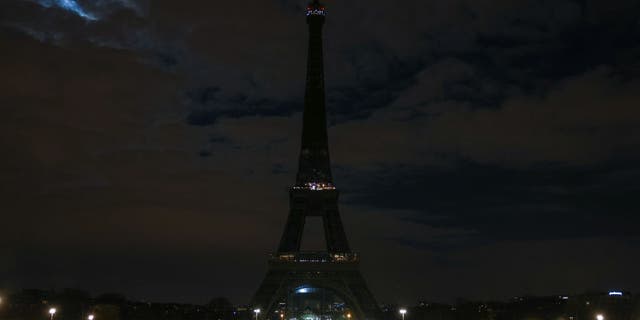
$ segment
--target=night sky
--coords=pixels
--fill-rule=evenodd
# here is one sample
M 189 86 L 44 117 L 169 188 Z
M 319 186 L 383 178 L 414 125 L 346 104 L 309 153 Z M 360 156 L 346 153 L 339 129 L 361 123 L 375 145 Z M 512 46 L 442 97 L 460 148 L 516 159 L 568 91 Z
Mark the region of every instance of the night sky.
M 640 4 L 635 0 L 462 0 L 348 1 L 326 0 L 325 56 L 330 148 L 342 216 L 352 248 L 362 255 L 362 272 L 379 302 L 451 301 L 456 298 L 499 299 L 515 295 L 568 293 L 613 289 L 640 291 Z M 216 296 L 227 296 L 235 303 L 247 303 L 265 274 L 268 254 L 276 249 L 288 211 L 288 187 L 294 184 L 300 140 L 307 39 L 303 0 L 241 1 L 199 0 L 1 0 L 0 11 L 0 289 L 76 287 L 96 293 L 120 292 L 134 299 L 203 303 Z M 318 248 L 320 228 L 316 221 L 310 224 L 306 248 Z

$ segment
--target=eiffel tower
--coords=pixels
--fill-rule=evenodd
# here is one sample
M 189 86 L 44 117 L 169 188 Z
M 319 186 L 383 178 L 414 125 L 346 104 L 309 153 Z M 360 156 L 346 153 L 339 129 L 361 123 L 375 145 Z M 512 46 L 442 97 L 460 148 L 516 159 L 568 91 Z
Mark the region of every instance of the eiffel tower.
M 339 214 L 337 205 L 339 192 L 333 185 L 329 155 L 326 120 L 324 79 L 322 29 L 325 19 L 325 7 L 315 0 L 309 4 L 306 12 L 309 35 L 307 71 L 303 119 L 303 128 L 298 170 L 295 185 L 289 189 L 290 210 L 284 231 L 277 252 L 271 255 L 268 264 L 268 271 L 251 303 L 256 309 L 256 319 L 284 319 L 284 314 L 279 315 L 282 301 L 287 297 L 306 288 L 318 288 L 330 291 L 345 302 L 349 311 L 348 317 L 357 320 L 381 319 L 381 312 L 376 302 L 359 270 L 359 257 L 351 251 Z M 306 217 L 322 217 L 327 251 L 315 252 L 301 251 L 301 243 Z

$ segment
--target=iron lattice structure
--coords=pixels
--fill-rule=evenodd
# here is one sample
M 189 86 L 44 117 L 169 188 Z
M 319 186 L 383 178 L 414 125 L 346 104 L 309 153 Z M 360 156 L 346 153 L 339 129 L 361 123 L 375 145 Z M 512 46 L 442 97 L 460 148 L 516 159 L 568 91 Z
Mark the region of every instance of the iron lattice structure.
M 309 33 L 308 56 L 301 147 L 296 183 L 290 190 L 290 210 L 284 231 L 277 252 L 270 257 L 268 264 L 268 271 L 252 301 L 252 306 L 262 309 L 258 316 L 263 319 L 270 319 L 278 309 L 280 301 L 297 288 L 308 286 L 327 289 L 332 291 L 346 302 L 352 312 L 355 319 L 380 319 L 381 313 L 378 305 L 366 284 L 359 270 L 359 258 L 350 249 L 338 210 L 338 190 L 334 187 L 331 170 L 327 134 L 325 99 L 322 30 L 325 20 L 325 8 L 316 0 L 311 3 L 307 9 L 307 21 Z M 326 243 L 326 252 L 301 252 L 301 243 L 306 217 L 315 216 L 322 218 Z

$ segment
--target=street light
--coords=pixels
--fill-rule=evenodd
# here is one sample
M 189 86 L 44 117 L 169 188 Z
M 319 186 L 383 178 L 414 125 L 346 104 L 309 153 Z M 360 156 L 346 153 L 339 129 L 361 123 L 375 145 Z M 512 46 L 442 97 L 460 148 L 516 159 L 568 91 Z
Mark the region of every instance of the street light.
M 400 309 L 399 312 L 402 316 L 402 320 L 405 320 L 405 315 L 407 312 L 407 310 L 403 308 L 404 309 Z
M 351 313 L 347 313 L 347 318 L 350 319 L 351 319 L 352 316 Z
M 259 308 L 257 308 L 253 310 L 255 314 L 255 319 L 258 320 L 258 316 L 261 311 Z
M 51 308 L 49 309 L 50 319 L 53 319 L 57 311 L 57 309 L 55 308 Z
M 603 320 L 605 319 L 603 315 L 602 314 L 598 314 L 597 316 L 596 314 L 596 319 L 599 320 Z
M 94 318 L 95 318 L 93 314 L 89 314 L 91 315 L 88 315 L 87 319 L 90 320 L 94 320 Z

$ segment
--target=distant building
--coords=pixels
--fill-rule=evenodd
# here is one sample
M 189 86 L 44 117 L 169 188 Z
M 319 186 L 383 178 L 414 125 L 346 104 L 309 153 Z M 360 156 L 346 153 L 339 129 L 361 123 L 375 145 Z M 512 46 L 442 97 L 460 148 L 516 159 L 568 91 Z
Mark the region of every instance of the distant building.
M 637 310 L 639 301 L 630 292 L 613 291 L 609 292 L 589 293 L 568 297 L 567 308 L 567 315 L 575 320 L 582 319 L 596 319 L 596 315 L 602 315 L 604 319 L 627 320 L 639 320 L 640 318 L 635 310 Z
M 48 310 L 52 307 L 58 309 L 54 320 L 85 320 L 89 314 L 95 315 L 95 320 L 254 320 L 255 316 L 253 306 L 232 306 L 225 298 L 217 298 L 205 305 L 166 303 L 156 303 L 129 301 L 122 295 L 112 294 L 102 295 L 94 299 L 82 291 L 67 289 L 61 292 L 41 290 L 27 290 L 11 293 L 4 293 L 0 307 L 0 320 L 50 320 Z M 640 298 L 628 292 L 611 291 L 580 294 L 576 295 L 562 295 L 539 297 L 533 296 L 515 297 L 506 301 L 486 302 L 459 300 L 454 304 L 434 303 L 420 300 L 415 306 L 407 306 L 406 320 L 598 320 L 597 315 L 602 315 L 604 320 L 640 320 Z M 402 320 L 398 305 L 389 304 L 380 306 L 382 320 Z M 311 307 L 302 310 L 301 315 L 313 318 Z M 337 309 L 345 306 L 331 306 Z M 343 313 L 349 310 L 341 309 Z

